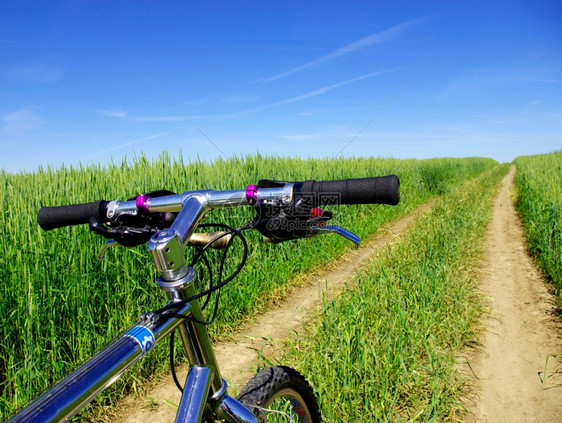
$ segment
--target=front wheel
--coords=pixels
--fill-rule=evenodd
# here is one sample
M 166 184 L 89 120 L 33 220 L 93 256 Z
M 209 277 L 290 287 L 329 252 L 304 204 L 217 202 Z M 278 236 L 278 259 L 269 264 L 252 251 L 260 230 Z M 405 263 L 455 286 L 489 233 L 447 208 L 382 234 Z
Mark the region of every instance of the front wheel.
M 262 422 L 290 422 L 313 423 L 322 422 L 316 398 L 309 384 L 301 374 L 294 369 L 284 366 L 275 366 L 261 371 L 252 378 L 242 390 L 236 399 L 245 406 Z

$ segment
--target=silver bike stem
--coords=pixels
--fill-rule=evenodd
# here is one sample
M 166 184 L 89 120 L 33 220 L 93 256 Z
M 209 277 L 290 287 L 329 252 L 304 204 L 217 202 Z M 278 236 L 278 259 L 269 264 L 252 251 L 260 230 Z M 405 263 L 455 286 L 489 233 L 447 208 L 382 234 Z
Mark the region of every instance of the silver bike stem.
M 154 264 L 161 274 L 158 280 L 158 286 L 166 292 L 171 301 L 179 301 L 188 299 L 196 295 L 195 284 L 196 271 L 187 265 L 184 249 L 204 213 L 209 209 L 207 199 L 204 194 L 198 193 L 186 197 L 183 202 L 183 207 L 170 228 L 154 234 L 150 240 L 148 246 L 154 260 Z M 209 368 L 212 372 L 212 376 L 210 390 L 211 394 L 221 391 L 223 383 L 206 326 L 196 321 L 205 321 L 198 300 L 190 301 L 193 319 L 186 320 L 184 324 L 179 326 L 180 335 L 190 364 Z
M 148 248 L 153 258 L 156 269 L 161 273 L 163 279 L 169 281 L 173 281 L 181 279 L 187 272 L 187 265 L 184 252 L 185 245 L 195 230 L 198 222 L 207 209 L 207 205 L 206 198 L 202 195 L 193 195 L 187 197 L 180 212 L 174 221 L 170 228 L 163 230 L 153 235 L 148 244 Z

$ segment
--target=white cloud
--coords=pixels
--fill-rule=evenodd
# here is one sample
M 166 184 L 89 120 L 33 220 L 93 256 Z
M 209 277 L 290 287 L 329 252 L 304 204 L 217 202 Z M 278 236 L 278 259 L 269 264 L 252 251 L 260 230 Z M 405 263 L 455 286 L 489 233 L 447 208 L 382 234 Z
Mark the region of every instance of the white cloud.
M 374 72 L 357 77 L 334 84 L 317 89 L 313 91 L 271 104 L 269 107 L 277 106 L 286 104 L 302 100 L 324 94 L 336 88 L 364 79 L 368 78 L 385 73 L 390 72 L 397 69 L 390 69 L 386 70 Z
M 533 82 L 551 84 L 560 84 L 562 81 L 555 79 L 545 79 L 529 77 L 524 77 L 520 78 L 514 78 L 514 80 L 518 80 L 528 82 Z
M 254 102 L 258 100 L 259 100 L 259 96 L 246 94 L 237 94 L 239 95 L 235 95 L 227 96 L 222 98 L 221 101 L 225 103 L 247 103 Z
M 2 133 L 6 135 L 23 135 L 37 128 L 46 122 L 37 112 L 39 108 L 35 106 L 28 106 L 19 109 L 13 112 L 2 115 Z
M 94 157 L 109 152 L 132 146 L 140 143 L 167 135 L 170 132 L 163 132 L 141 138 L 117 145 L 111 147 L 103 150 L 95 151 L 97 152 L 89 157 Z
M 115 117 L 122 118 L 127 117 L 127 112 L 114 110 L 116 111 L 106 110 L 108 111 L 101 111 L 100 113 L 103 115 L 111 117 Z
M 257 82 L 268 82 L 276 80 L 301 72 L 305 70 L 340 57 L 366 48 L 378 44 L 390 41 L 413 25 L 416 21 L 407 21 L 377 33 L 368 36 L 347 45 L 319 58 L 281 73 L 268 78 L 261 79 Z
M 287 104 L 303 100 L 325 94 L 334 89 L 355 82 L 378 75 L 400 69 L 404 68 L 402 67 L 397 68 L 374 72 L 327 86 L 293 97 L 256 108 L 220 116 L 215 116 L 213 117 L 234 118 L 244 116 L 248 114 L 262 111 L 270 108 Z
M 478 68 L 470 70 L 460 75 L 445 86 L 441 95 L 457 94 L 459 92 L 473 92 L 476 90 L 486 90 L 490 87 L 498 86 L 504 84 L 527 84 L 531 83 L 544 84 L 560 84 L 562 81 L 552 78 L 553 79 L 540 77 L 540 72 L 523 68 L 506 67 L 502 68 L 493 67 L 491 68 Z
M 186 119 L 182 116 L 126 116 L 127 119 L 134 121 L 155 122 L 177 121 L 181 121 Z
M 287 104 L 303 100 L 325 94 L 332 90 L 340 87 L 349 84 L 365 79 L 382 74 L 405 68 L 406 67 L 396 67 L 398 68 L 389 69 L 370 73 L 324 87 L 299 95 L 283 100 L 254 108 L 236 112 L 212 115 L 199 115 L 189 116 L 189 119 L 184 116 L 130 116 L 127 112 L 119 110 L 112 110 L 101 111 L 100 113 L 106 116 L 134 121 L 155 122 L 176 121 L 196 119 L 221 119 L 238 118 L 253 113 L 262 111 L 270 108 Z
M 178 121 L 184 120 L 186 118 L 182 116 L 130 116 L 127 112 L 123 111 L 101 111 L 100 114 L 111 117 L 124 119 L 132 121 L 155 122 Z
M 318 134 L 295 134 L 293 135 L 278 135 L 277 138 L 282 140 L 289 141 L 301 141 L 314 139 L 318 138 Z
M 64 70 L 56 66 L 40 63 L 38 64 L 31 64 L 18 66 L 10 70 L 2 73 L 5 75 L 16 80 L 28 83 L 52 83 L 61 79 L 64 74 Z

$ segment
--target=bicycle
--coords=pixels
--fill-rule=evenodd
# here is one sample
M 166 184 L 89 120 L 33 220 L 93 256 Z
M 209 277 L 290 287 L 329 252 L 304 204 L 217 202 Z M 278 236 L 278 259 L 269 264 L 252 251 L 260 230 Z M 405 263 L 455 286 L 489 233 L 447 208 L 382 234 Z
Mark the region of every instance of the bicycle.
M 123 201 L 103 201 L 54 207 L 42 207 L 38 212 L 37 222 L 45 230 L 73 225 L 88 224 L 90 229 L 108 240 L 100 252 L 100 259 L 111 245 L 129 247 L 146 244 L 159 274 L 157 283 L 170 299 L 164 307 L 141 315 L 137 323 L 80 367 L 11 418 L 8 422 L 55 422 L 68 420 L 169 335 L 173 379 L 183 392 L 175 422 L 192 422 L 222 420 L 230 422 L 287 421 L 320 422 L 321 418 L 315 394 L 306 379 L 295 370 L 284 366 L 276 366 L 263 370 L 252 378 L 235 399 L 227 395 L 227 383 L 221 376 L 207 329 L 216 316 L 220 289 L 236 277 L 246 262 L 249 246 L 242 232 L 252 229 L 258 230 L 266 240 L 275 243 L 304 238 L 326 233 L 336 233 L 359 245 L 359 237 L 338 226 L 325 224 L 333 217 L 330 212 L 322 210 L 320 206 L 346 204 L 399 204 L 399 180 L 394 174 L 389 176 L 331 181 L 315 181 L 293 182 L 262 180 L 241 190 L 215 191 L 207 189 L 176 194 L 169 191 L 156 191 Z M 251 205 L 257 212 L 255 219 L 238 228 L 223 224 L 202 224 L 202 219 L 213 210 Z M 190 366 L 184 387 L 180 386 L 173 367 L 174 333 L 177 328 Z M 227 251 L 238 238 L 242 242 L 243 254 L 235 270 L 225 279 L 222 274 Z M 210 248 L 221 249 L 225 252 L 220 262 L 218 283 L 214 283 L 211 267 L 204 254 Z M 202 259 L 210 280 L 208 288 L 196 293 L 194 264 Z M 205 322 L 200 302 L 204 297 L 206 306 L 214 292 L 215 298 L 213 317 Z M 188 246 L 197 249 L 193 260 L 188 264 L 185 251 Z M 196 233 L 197 228 L 219 227 L 221 231 Z

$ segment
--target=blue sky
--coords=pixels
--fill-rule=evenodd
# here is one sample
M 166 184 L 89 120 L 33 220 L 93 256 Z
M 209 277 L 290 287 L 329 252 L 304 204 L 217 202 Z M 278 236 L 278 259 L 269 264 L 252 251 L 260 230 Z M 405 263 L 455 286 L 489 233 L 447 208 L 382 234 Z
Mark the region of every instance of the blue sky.
M 409 158 L 484 156 L 503 162 L 518 156 L 562 150 L 562 3 L 555 1 L 463 1 L 360 1 L 205 1 L 4 1 L 0 5 L 0 167 L 10 172 L 30 171 L 47 166 L 106 163 L 142 153 L 154 158 L 165 149 L 173 156 L 181 150 L 184 158 L 207 158 L 253 153 L 324 157 L 340 155 Z

